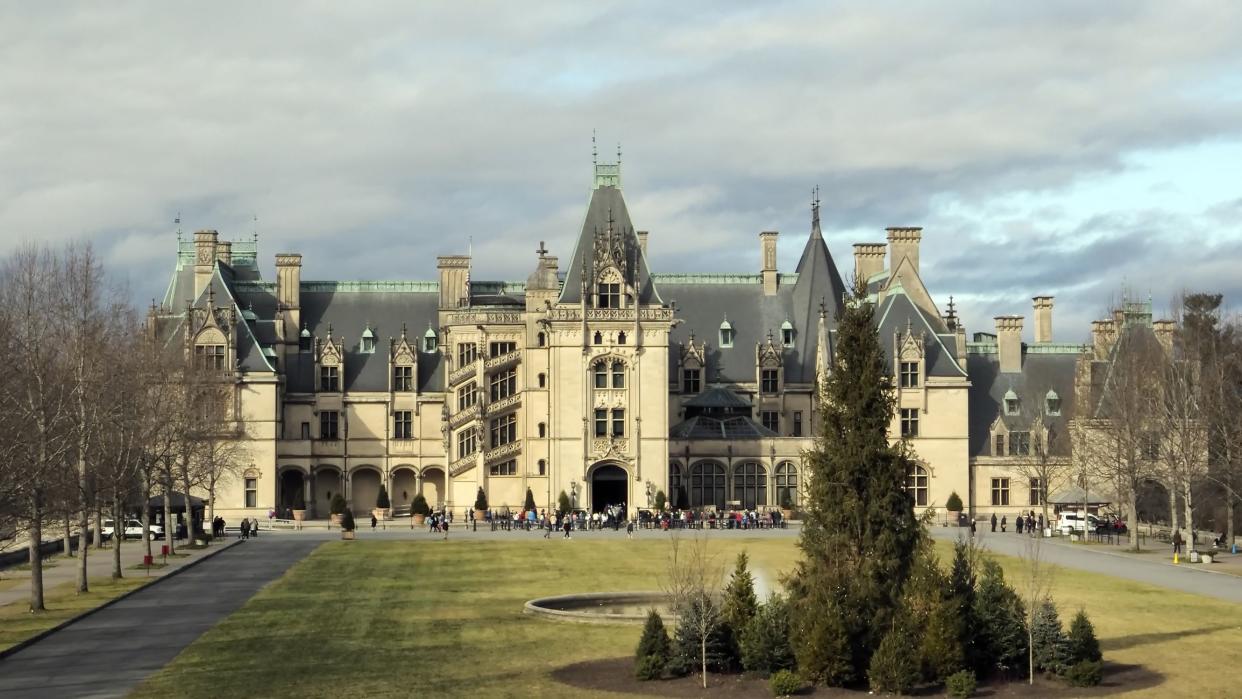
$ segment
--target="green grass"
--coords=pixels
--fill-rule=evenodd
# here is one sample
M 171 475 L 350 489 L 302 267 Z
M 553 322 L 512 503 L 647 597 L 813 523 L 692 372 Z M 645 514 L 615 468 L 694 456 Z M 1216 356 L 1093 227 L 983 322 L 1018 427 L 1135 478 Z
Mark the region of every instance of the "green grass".
M 45 589 L 45 612 L 30 613 L 28 598 L 0 607 L 0 650 L 8 648 L 39 633 L 55 626 L 68 619 L 100 605 L 132 589 L 146 584 L 150 580 L 142 577 L 130 577 L 116 582 L 109 578 L 94 579 L 90 580 L 90 591 L 84 595 L 77 595 L 74 582 L 68 582 Z
M 295 696 L 299 697 L 386 696 L 582 697 L 583 691 L 559 684 L 550 678 L 551 670 L 577 661 L 631 654 L 641 632 L 639 627 L 563 624 L 522 615 L 522 603 L 533 597 L 585 591 L 658 589 L 668 547 L 654 537 L 633 541 L 590 541 L 584 537 L 573 541 L 453 542 L 328 542 L 185 650 L 175 661 L 139 688 L 137 697 Z M 1165 676 L 1163 683 L 1134 693 L 1155 696 L 1234 696 L 1242 673 L 1242 611 L 1227 603 L 1091 574 L 1060 569 L 1053 589 L 1065 620 L 1081 605 L 1091 614 L 1108 660 L 1143 666 Z M 736 551 L 747 548 L 753 567 L 765 571 L 769 579 L 790 568 L 797 554 L 794 539 L 750 539 L 729 535 L 713 540 L 722 563 L 731 563 Z M 1017 561 L 1002 558 L 1013 578 Z M 942 558 L 950 547 L 940 541 Z

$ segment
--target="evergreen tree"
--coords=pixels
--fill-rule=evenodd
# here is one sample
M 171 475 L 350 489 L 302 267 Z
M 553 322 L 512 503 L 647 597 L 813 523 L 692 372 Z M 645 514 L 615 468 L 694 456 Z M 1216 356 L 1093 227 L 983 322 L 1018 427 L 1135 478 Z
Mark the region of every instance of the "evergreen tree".
M 905 444 L 890 445 L 888 431 L 895 405 L 890 369 L 873 323 L 874 310 L 860 287 L 841 313 L 831 369 L 820 396 L 821 425 L 814 448 L 807 454 L 809 492 L 804 505 L 803 525 L 799 545 L 804 555 L 787 582 L 795 618 L 795 646 L 801 671 L 811 680 L 837 685 L 861 678 L 879 641 L 877 633 L 892 627 L 892 617 L 923 531 L 913 512 L 913 500 L 904 487 L 913 464 Z
M 487 497 L 482 487 L 477 488 L 476 499 L 474 505 L 475 510 L 483 511 L 488 509 L 488 502 Z
M 918 644 L 918 634 L 909 615 L 902 613 L 896 613 L 892 627 L 883 637 L 871 658 L 867 674 L 870 688 L 873 693 L 891 693 L 904 694 L 913 689 L 920 679 Z
M 742 665 L 745 670 L 767 676 L 783 669 L 794 669 L 795 660 L 790 640 L 790 628 L 788 604 L 781 596 L 773 594 L 759 609 L 742 632 L 740 640 Z
M 532 490 L 528 487 L 525 498 L 524 511 L 535 511 L 536 509 L 535 501 Z
M 963 504 L 959 495 L 954 491 L 952 491 L 946 501 L 945 509 L 950 512 L 961 512 L 963 509 Z
M 1056 608 L 1051 599 L 1045 598 L 1036 609 L 1032 630 L 1034 666 L 1036 670 L 1053 674 L 1061 674 L 1067 666 L 1068 654 L 1068 646 Z
M 977 667 L 979 660 L 975 640 L 979 624 L 975 614 L 974 604 L 976 595 L 976 551 L 969 542 L 959 538 L 954 545 L 954 558 L 950 573 L 947 603 L 958 626 L 958 641 L 964 661 L 970 667 Z M 949 672 L 941 677 L 946 677 L 953 672 Z
M 726 588 L 723 604 L 723 620 L 739 633 L 747 626 L 758 610 L 759 603 L 755 594 L 753 577 L 748 569 L 748 554 L 743 550 L 737 556 L 735 569 Z
M 351 509 L 347 508 L 342 512 L 341 525 L 342 530 L 347 531 L 353 531 L 356 527 L 355 520 Z
M 995 673 L 1003 677 L 1025 676 L 1027 672 L 1028 654 L 1028 640 L 1026 628 L 1026 613 L 1021 597 L 1005 582 L 1000 564 L 986 558 L 982 563 L 982 576 L 975 596 L 974 615 L 978 622 L 976 647 L 978 651 L 977 660 L 980 674 L 987 675 Z
M 419 493 L 413 499 L 411 507 L 411 513 L 414 515 L 419 515 L 426 516 L 431 514 L 431 510 L 427 501 L 423 494 Z
M 1092 625 L 1084 611 L 1080 610 L 1075 616 L 1071 623 L 1067 638 L 1067 662 L 1071 664 L 1087 661 L 1093 662 L 1102 660 L 1101 650 Z
M 679 618 L 674 640 L 674 659 L 670 666 L 677 669 L 677 674 L 684 674 L 701 667 L 701 629 L 706 627 L 706 664 L 709 672 L 729 672 L 735 668 L 735 653 L 731 639 L 714 600 L 706 595 L 691 600 L 682 608 L 677 610 Z M 699 623 L 704 615 L 711 623 Z
M 636 653 L 636 674 L 639 680 L 657 679 L 663 672 L 669 661 L 671 652 L 671 642 L 659 613 L 652 609 L 648 615 Z
M 655 497 L 655 508 L 657 512 L 664 512 L 667 502 L 667 497 L 663 490 L 658 490 Z
M 558 512 L 563 515 L 568 513 L 571 508 L 571 501 L 569 496 L 566 492 L 562 490 L 559 495 L 558 500 Z
M 391 504 L 390 498 L 385 485 L 381 484 L 376 500 L 376 508 L 383 509 L 389 508 Z

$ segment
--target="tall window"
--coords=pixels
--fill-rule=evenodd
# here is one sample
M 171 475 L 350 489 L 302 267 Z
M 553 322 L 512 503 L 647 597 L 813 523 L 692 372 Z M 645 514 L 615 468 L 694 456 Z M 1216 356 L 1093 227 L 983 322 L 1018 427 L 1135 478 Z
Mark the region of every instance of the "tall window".
M 620 296 L 621 294 L 619 283 L 601 283 L 597 285 L 597 308 L 621 308 Z
M 538 373 L 538 388 L 546 388 L 546 373 Z
M 516 370 L 511 369 L 498 373 L 492 377 L 490 383 L 490 397 L 493 402 L 507 397 L 516 393 Z
M 195 348 L 195 366 L 201 370 L 223 371 L 225 362 L 224 345 L 197 345 Z
M 1140 447 L 1141 457 L 1146 460 L 1153 461 L 1158 460 L 1160 455 L 1160 439 L 1158 434 L 1153 432 L 1148 432 L 1140 435 Z
M 245 492 L 245 507 L 249 508 L 253 508 L 257 507 L 257 478 L 245 478 L 244 488 Z
M 608 382 L 608 370 L 606 364 L 602 362 L 595 366 L 593 371 L 594 381 L 594 388 L 601 389 L 607 388 Z
M 320 392 L 339 392 L 340 388 L 339 373 L 339 367 L 335 366 L 320 366 Z
M 476 343 L 472 342 L 466 343 L 458 343 L 457 348 L 457 359 L 459 368 L 478 360 L 478 347 Z
M 478 400 L 478 387 L 474 382 L 470 382 L 458 389 L 457 393 L 458 403 L 458 411 L 462 411 L 474 406 Z
M 313 345 L 313 340 L 308 330 L 304 328 L 301 332 L 299 338 L 299 352 L 304 353 L 308 353 L 312 351 Z
M 595 437 L 600 438 L 607 436 L 608 422 L 608 411 L 605 409 L 594 409 L 594 433 Z
M 516 351 L 516 342 L 510 341 L 496 341 L 489 344 L 489 356 L 492 358 L 499 357 Z
M 730 323 L 726 320 L 721 323 L 719 331 L 720 347 L 725 348 L 731 348 L 733 345 L 735 336 L 735 332 Z
M 546 475 L 546 460 L 540 459 L 538 462 L 538 475 L 542 476 Z
M 690 472 L 689 506 L 693 508 L 702 507 L 713 507 L 718 510 L 723 510 L 725 506 L 727 482 L 727 475 L 723 465 L 713 462 L 700 462 L 693 465 Z
M 361 338 L 361 353 L 370 354 L 375 352 L 375 339 L 368 329 Z
M 538 332 L 537 335 L 537 347 L 544 347 L 546 343 L 546 336 L 544 332 Z
M 312 439 L 311 430 L 311 423 L 307 421 L 303 421 L 301 424 L 301 439 L 306 440 Z
M 994 439 L 995 439 L 993 455 L 996 456 L 1003 456 L 1005 453 L 1005 438 L 1004 434 L 996 434 Z
M 538 425 L 538 438 L 546 438 L 546 423 L 540 422 Z
M 761 372 L 761 392 L 767 394 L 774 394 L 778 392 L 779 382 L 779 371 L 776 369 L 763 369 Z
M 470 455 L 476 452 L 478 447 L 476 433 L 473 428 L 468 428 L 458 433 L 457 438 L 458 458 L 462 458 Z
M 683 391 L 686 393 L 698 393 L 701 389 L 701 369 L 695 368 L 688 368 L 683 370 Z
M 1010 479 L 1006 478 L 991 478 L 991 504 L 994 506 L 1008 506 L 1010 503 L 1010 493 L 1009 491 Z
M 802 411 L 794 411 L 793 416 L 793 423 L 792 436 L 797 437 L 801 437 L 803 433 L 803 416 Z
M 513 476 L 517 474 L 517 464 L 516 460 L 508 460 L 497 464 L 494 464 L 489 467 L 489 476 Z
M 413 367 L 408 365 L 401 365 L 393 367 L 393 390 L 399 392 L 408 392 L 413 390 Z
M 1046 404 L 1045 408 L 1048 415 L 1057 416 L 1061 415 L 1061 399 L 1054 391 L 1050 389 L 1045 398 Z
M 776 467 L 775 480 L 777 504 L 783 508 L 788 504 L 792 508 L 798 505 L 798 469 L 792 462 L 783 462 Z
M 792 326 L 786 321 L 781 330 L 782 344 L 785 348 L 793 347 L 794 344 L 795 332 Z
M 679 462 L 670 462 L 668 484 L 669 484 L 668 501 L 669 506 L 675 508 L 686 504 L 679 500 L 682 486 L 682 470 Z
M 733 494 L 733 499 L 740 500 L 743 508 L 748 509 L 754 509 L 767 504 L 767 477 L 766 470 L 761 464 L 754 462 L 746 462 L 737 466 L 734 471 Z
M 333 441 L 339 439 L 339 413 L 336 411 L 320 411 L 320 439 L 323 440 Z
M 394 438 L 400 440 L 408 440 L 412 438 L 412 412 L 407 410 L 399 410 L 394 412 Z
M 625 388 L 625 366 L 622 362 L 618 361 L 612 364 L 612 388 L 617 389 L 621 389 Z
M 913 497 L 915 506 L 925 507 L 928 503 L 928 474 L 926 469 L 919 465 L 914 464 L 912 470 L 908 475 L 907 482 L 907 489 Z
M 1042 480 L 1038 478 L 1031 478 L 1029 490 L 1029 504 L 1032 506 L 1042 506 L 1044 497 L 1044 490 Z
M 1030 454 L 1031 440 L 1031 433 L 1028 431 L 1015 431 L 1009 433 L 1009 456 L 1026 456 Z
M 1004 398 L 1004 407 L 1006 415 L 1014 416 L 1019 414 L 1021 406 L 1019 398 L 1011 391 L 1006 394 Z
M 906 362 L 904 361 L 900 363 L 900 386 L 903 388 L 911 388 L 919 386 L 920 375 L 918 362 Z
M 912 409 L 903 408 L 901 411 L 901 436 L 907 438 L 913 438 L 919 436 L 919 425 L 918 408 Z
M 620 331 L 617 336 L 617 344 L 621 345 L 625 345 L 627 341 L 627 337 L 625 331 Z
M 612 429 L 611 434 L 614 437 L 623 437 L 625 433 L 625 413 L 624 409 L 615 408 L 611 410 Z
M 515 412 L 490 421 L 490 443 L 492 449 L 512 442 L 516 440 L 516 413 Z
M 761 411 L 761 422 L 764 427 L 775 432 L 779 432 L 779 413 L 776 411 Z

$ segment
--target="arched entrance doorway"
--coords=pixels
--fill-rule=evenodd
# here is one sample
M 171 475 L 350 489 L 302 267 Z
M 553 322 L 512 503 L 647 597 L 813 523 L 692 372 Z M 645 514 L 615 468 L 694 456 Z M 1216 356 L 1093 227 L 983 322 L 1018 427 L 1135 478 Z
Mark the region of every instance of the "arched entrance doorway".
M 417 489 L 415 473 L 412 467 L 401 466 L 393 470 L 392 487 L 390 495 L 393 507 L 402 507 L 410 505 L 417 494 Z
M 615 464 L 604 464 L 596 467 L 591 478 L 591 508 L 593 512 L 599 512 L 611 505 L 628 504 L 628 476 L 625 470 Z
M 319 518 L 328 518 L 330 511 L 330 503 L 333 496 L 343 491 L 341 473 L 335 466 L 320 466 L 314 470 L 312 494 L 314 517 Z
M 299 468 L 289 467 L 282 471 L 279 478 L 278 509 L 278 517 L 292 517 L 291 510 L 296 509 L 307 509 L 307 504 L 305 500 L 305 476 Z M 298 502 L 298 493 L 302 494 L 302 502 Z
M 381 483 L 379 471 L 365 467 L 360 467 L 353 470 L 351 474 L 350 504 L 355 516 L 361 516 L 361 513 L 370 513 L 375 506 Z
M 437 467 L 432 467 L 424 470 L 422 480 L 422 493 L 429 506 L 436 510 L 445 505 L 446 488 L 445 471 Z

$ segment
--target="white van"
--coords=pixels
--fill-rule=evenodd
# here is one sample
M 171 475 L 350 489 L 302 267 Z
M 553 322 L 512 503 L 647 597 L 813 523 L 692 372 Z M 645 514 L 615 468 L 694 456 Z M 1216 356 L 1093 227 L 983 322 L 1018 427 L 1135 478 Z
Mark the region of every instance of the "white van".
M 1060 513 L 1057 528 L 1061 535 L 1068 535 L 1072 533 L 1083 533 L 1089 531 L 1097 531 L 1100 527 L 1101 523 L 1095 515 L 1088 514 L 1084 515 L 1081 511 L 1068 511 Z

